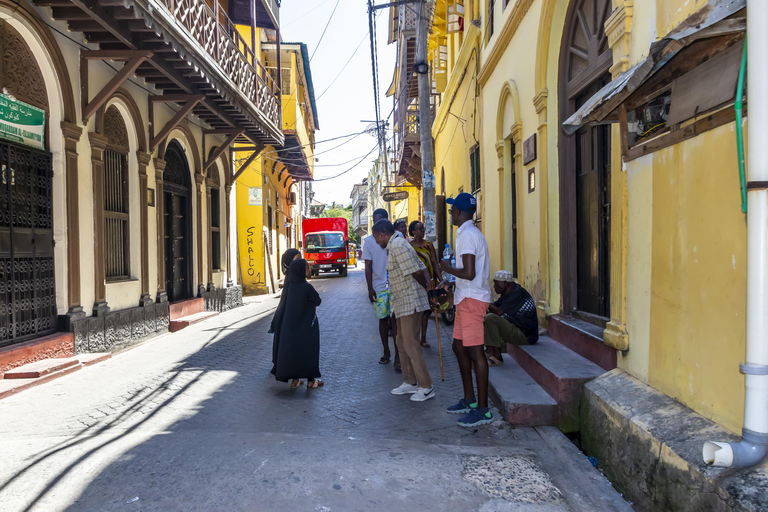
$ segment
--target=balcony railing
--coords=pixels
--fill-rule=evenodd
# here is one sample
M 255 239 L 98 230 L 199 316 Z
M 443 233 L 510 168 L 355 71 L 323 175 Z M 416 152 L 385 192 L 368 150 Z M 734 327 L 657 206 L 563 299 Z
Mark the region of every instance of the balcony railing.
M 408 99 L 404 89 L 399 95 L 399 100 L 396 108 L 395 119 L 398 152 L 397 156 L 398 160 L 402 160 L 403 151 L 406 143 L 413 143 L 418 144 L 420 136 L 419 122 L 420 118 L 419 113 L 418 99 Z M 431 96 L 432 103 L 430 106 L 431 115 L 430 126 L 434 120 L 435 114 L 435 96 Z
M 205 52 L 214 59 L 243 94 L 276 126 L 280 127 L 280 110 L 279 91 L 275 82 L 231 21 L 217 1 L 213 0 L 213 10 L 204 0 L 161 0 L 176 20 L 200 45 Z

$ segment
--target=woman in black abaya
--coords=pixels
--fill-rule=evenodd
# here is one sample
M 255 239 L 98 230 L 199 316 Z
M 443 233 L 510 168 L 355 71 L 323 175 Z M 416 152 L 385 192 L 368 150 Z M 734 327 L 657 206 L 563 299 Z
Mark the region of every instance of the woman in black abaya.
M 303 385 L 302 379 L 306 378 L 308 388 L 322 387 L 324 383 L 320 380 L 319 361 L 319 327 L 315 310 L 321 303 L 319 295 L 312 285 L 307 282 L 308 266 L 304 259 L 291 261 L 283 290 L 280 303 L 273 319 L 274 330 L 273 355 L 273 367 L 271 372 L 277 380 L 285 382 L 290 380 L 292 390 Z

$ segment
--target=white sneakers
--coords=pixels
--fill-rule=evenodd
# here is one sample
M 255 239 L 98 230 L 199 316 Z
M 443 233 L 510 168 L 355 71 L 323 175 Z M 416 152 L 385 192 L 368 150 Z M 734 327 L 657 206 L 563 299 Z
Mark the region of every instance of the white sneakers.
M 418 402 L 425 401 L 435 396 L 434 388 L 419 388 L 410 398 L 411 401 L 416 401 Z
M 392 395 L 397 395 L 412 394 L 416 393 L 419 389 L 416 385 L 412 385 L 404 382 L 403 384 L 396 388 L 391 391 Z
M 434 397 L 435 393 L 433 388 L 423 388 L 413 385 L 404 382 L 401 386 L 392 390 L 391 393 L 394 395 L 400 395 L 411 394 L 410 400 L 419 402 L 427 400 Z

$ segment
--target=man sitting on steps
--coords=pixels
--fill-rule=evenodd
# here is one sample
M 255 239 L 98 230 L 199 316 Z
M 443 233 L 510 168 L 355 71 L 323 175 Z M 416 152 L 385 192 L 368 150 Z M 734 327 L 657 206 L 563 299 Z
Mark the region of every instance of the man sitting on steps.
M 506 352 L 506 344 L 510 343 L 515 345 L 534 344 L 538 341 L 538 324 L 535 304 L 529 293 L 521 286 L 514 282 L 511 272 L 504 270 L 499 270 L 494 277 L 494 291 L 499 295 L 499 299 L 488 307 L 489 311 L 485 318 L 485 345 L 489 366 L 497 366 L 503 363 L 502 353 Z

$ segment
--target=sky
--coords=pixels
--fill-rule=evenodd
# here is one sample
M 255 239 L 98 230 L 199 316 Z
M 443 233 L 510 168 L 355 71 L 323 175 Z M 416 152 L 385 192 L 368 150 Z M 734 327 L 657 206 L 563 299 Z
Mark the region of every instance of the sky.
M 318 111 L 320 129 L 316 132 L 316 158 L 314 176 L 316 180 L 336 175 L 344 171 L 349 171 L 335 179 L 314 182 L 315 199 L 329 205 L 331 201 L 349 205 L 352 186 L 366 177 L 378 154 L 376 138 L 366 134 L 327 142 L 323 141 L 349 134 L 361 133 L 370 123 L 375 117 L 370 40 L 368 34 L 367 0 L 282 0 L 280 11 L 282 40 L 286 42 L 302 42 L 307 43 Z M 378 18 L 376 28 L 378 52 L 378 68 L 382 118 L 387 118 L 392 109 L 392 99 L 384 96 L 392 78 L 396 53 L 395 44 L 387 45 L 388 9 L 377 10 Z M 329 20 L 328 29 L 320 39 Z M 386 0 L 376 0 L 377 4 Z

